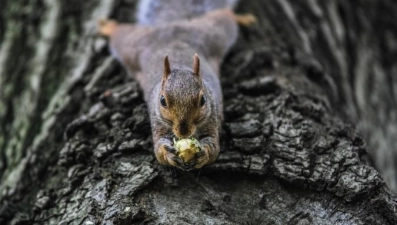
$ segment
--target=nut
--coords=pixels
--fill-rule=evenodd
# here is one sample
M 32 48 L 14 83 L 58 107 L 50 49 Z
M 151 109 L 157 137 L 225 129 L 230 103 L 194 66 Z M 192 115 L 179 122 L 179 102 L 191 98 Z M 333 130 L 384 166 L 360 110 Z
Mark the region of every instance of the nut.
M 199 141 L 194 138 L 190 138 L 192 139 L 183 139 L 176 141 L 174 139 L 174 146 L 177 151 L 177 154 L 185 163 L 188 162 L 193 159 L 195 154 L 200 151 L 201 151 L 201 146 L 199 142 Z

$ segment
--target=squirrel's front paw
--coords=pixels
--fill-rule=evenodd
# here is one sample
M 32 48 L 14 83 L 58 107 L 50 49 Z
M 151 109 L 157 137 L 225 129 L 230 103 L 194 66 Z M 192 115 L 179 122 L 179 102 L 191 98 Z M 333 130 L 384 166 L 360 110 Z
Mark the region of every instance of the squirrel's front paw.
M 210 163 L 210 159 L 208 151 L 205 149 L 202 150 L 196 153 L 195 154 L 194 158 L 192 160 L 192 164 L 195 169 L 198 169 L 209 163 Z
M 162 164 L 167 165 L 178 167 L 183 169 L 184 165 L 183 161 L 182 160 L 177 154 L 177 152 L 175 148 L 169 144 L 165 143 L 163 144 L 161 144 L 156 151 L 156 157 L 158 161 Z

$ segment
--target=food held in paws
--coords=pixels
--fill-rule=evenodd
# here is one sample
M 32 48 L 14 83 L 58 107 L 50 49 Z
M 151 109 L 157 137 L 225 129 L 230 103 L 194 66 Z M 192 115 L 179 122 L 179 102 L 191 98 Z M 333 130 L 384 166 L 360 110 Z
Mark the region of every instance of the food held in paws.
M 194 138 L 190 138 L 192 139 L 183 139 L 176 141 L 174 139 L 174 146 L 177 151 L 177 155 L 185 162 L 188 162 L 193 159 L 193 158 L 197 152 L 201 151 L 201 146 L 199 142 L 199 141 Z

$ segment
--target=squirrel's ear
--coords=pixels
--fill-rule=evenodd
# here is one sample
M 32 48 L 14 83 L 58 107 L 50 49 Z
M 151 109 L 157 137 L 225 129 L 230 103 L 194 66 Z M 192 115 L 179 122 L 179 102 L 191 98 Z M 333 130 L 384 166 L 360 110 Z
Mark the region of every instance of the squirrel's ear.
M 168 56 L 167 54 L 164 60 L 164 75 L 168 77 L 168 76 L 171 72 L 170 64 L 169 61 Z
M 163 79 L 163 83 L 164 83 L 166 79 L 167 79 L 171 72 L 170 64 L 169 61 L 168 56 L 167 54 L 164 60 L 164 64 Z
M 195 75 L 200 75 L 200 61 L 198 55 L 197 56 L 197 52 L 194 56 L 193 71 Z

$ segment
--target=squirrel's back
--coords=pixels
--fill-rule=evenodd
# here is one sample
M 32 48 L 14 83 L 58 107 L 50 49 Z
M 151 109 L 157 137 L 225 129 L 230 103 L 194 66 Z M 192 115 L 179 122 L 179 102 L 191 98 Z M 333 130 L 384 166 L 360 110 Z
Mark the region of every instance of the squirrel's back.
M 137 23 L 143 25 L 150 25 L 159 24 L 172 21 L 184 19 L 188 19 L 200 16 L 208 12 L 216 9 L 227 8 L 234 8 L 238 0 L 140 0 L 138 7 L 137 14 Z

